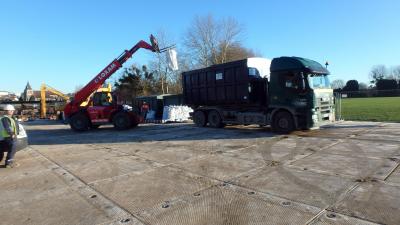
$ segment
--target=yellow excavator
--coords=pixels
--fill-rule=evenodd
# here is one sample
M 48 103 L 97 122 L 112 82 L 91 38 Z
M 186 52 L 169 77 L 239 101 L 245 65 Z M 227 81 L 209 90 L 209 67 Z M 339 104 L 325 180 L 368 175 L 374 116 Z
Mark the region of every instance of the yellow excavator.
M 41 93 L 40 91 L 41 97 L 41 102 L 40 106 L 41 106 L 40 114 L 40 118 L 45 119 L 46 117 L 47 110 L 46 105 L 46 92 L 48 91 L 62 98 L 67 102 L 70 101 L 70 97 L 55 89 L 43 83 L 41 86 Z M 101 92 L 106 93 L 110 102 L 112 101 L 111 90 L 112 92 L 112 87 L 110 83 L 106 86 L 103 86 L 97 89 L 96 92 Z M 90 96 L 88 99 L 79 105 L 83 107 L 87 106 L 90 102 Z
M 41 99 L 40 104 L 40 118 L 45 119 L 46 117 L 47 110 L 46 105 L 46 93 L 47 91 L 52 93 L 62 98 L 66 101 L 68 102 L 70 99 L 70 97 L 55 89 L 43 83 L 41 86 L 40 93 L 41 97 L 39 98 Z

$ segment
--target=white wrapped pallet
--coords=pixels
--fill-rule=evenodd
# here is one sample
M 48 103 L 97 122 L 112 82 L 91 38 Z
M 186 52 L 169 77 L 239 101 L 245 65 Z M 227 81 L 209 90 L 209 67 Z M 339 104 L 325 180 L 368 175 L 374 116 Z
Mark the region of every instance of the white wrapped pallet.
M 190 107 L 186 106 L 179 106 L 172 105 L 168 106 L 164 106 L 163 111 L 163 116 L 162 118 L 163 122 L 181 122 L 189 120 L 190 115 L 189 114 L 190 112 L 194 112 L 193 111 Z

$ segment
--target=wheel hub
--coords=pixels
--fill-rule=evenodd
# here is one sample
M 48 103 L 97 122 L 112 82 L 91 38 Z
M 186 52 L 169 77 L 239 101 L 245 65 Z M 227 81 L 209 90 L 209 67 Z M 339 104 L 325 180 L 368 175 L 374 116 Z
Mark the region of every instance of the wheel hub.
M 75 123 L 77 126 L 82 126 L 83 124 L 84 123 L 80 120 L 76 120 Z
M 284 129 L 288 128 L 289 124 L 289 122 L 285 119 L 281 118 L 283 119 L 280 119 L 278 123 L 279 127 L 284 128 Z

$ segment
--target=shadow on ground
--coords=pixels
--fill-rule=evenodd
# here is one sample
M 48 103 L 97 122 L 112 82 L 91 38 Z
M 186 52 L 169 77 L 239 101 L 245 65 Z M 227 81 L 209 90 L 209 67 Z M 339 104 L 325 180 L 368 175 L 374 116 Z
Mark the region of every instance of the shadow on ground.
M 187 141 L 192 140 L 205 140 L 228 139 L 247 139 L 265 137 L 271 137 L 275 136 L 268 127 L 263 128 L 252 126 L 245 127 L 243 126 L 231 126 L 224 129 L 204 128 L 197 128 L 192 124 L 188 123 L 182 124 L 152 124 L 140 125 L 139 127 L 123 131 L 117 131 L 111 126 L 105 126 L 95 130 L 91 130 L 84 132 L 76 132 L 71 130 L 68 125 L 52 123 L 50 126 L 39 126 L 36 128 L 36 124 L 26 124 L 30 145 L 76 144 L 116 143 L 133 142 L 142 142 L 155 141 L 172 140 L 176 141 L 183 140 Z
M 207 128 L 197 128 L 191 123 L 159 124 L 148 124 L 140 125 L 136 128 L 119 132 L 109 125 L 101 127 L 95 130 L 91 130 L 84 132 L 76 132 L 71 130 L 69 126 L 56 121 L 39 121 L 25 123 L 29 138 L 29 144 L 34 145 L 77 144 L 117 143 L 134 142 L 167 141 L 167 140 L 182 141 L 206 140 L 235 139 L 253 139 L 276 136 L 269 127 L 247 126 L 228 126 L 223 129 Z M 371 125 L 366 125 L 326 126 L 318 130 L 302 131 L 297 131 L 292 134 L 299 136 L 329 137 L 333 134 L 337 135 L 339 134 L 344 137 L 350 133 L 345 130 L 352 131 L 356 129 L 364 130 L 378 126 L 376 123 Z

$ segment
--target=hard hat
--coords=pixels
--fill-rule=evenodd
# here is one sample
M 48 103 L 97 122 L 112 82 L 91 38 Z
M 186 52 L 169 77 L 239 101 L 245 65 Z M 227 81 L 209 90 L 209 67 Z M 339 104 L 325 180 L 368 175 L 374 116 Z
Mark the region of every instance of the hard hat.
M 13 105 L 8 104 L 4 106 L 3 109 L 5 111 L 15 111 L 15 109 Z

